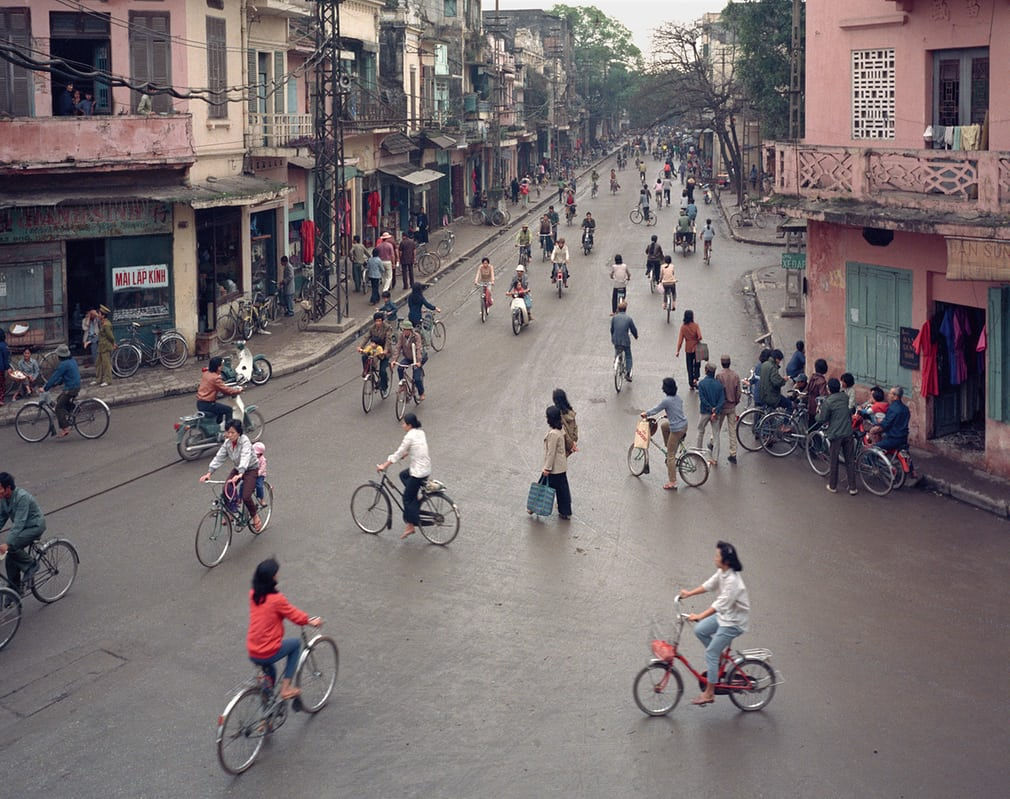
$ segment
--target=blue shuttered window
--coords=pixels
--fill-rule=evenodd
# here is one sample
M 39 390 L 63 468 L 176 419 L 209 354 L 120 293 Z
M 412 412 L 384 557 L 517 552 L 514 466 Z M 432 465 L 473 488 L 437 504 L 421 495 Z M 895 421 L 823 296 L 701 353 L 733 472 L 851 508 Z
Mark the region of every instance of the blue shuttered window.
M 995 287 L 988 290 L 987 343 L 986 359 L 987 363 L 988 415 L 993 420 L 1006 423 L 1010 421 L 1010 353 L 1010 287 Z

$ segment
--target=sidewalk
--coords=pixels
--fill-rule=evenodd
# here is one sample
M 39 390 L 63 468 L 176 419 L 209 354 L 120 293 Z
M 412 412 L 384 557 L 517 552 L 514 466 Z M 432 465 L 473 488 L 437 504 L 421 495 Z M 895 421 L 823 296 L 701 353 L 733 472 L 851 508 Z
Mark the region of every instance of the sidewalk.
M 302 332 L 297 329 L 296 317 L 283 317 L 269 326 L 269 335 L 257 334 L 246 344 L 254 355 L 265 355 L 271 363 L 273 377 L 280 377 L 313 366 L 355 342 L 371 323 L 374 306 L 368 302 L 370 293 L 356 294 L 349 280 L 351 292 L 348 303 L 349 313 L 338 325 L 335 310 Z M 82 368 L 82 396 L 99 397 L 111 406 L 126 405 L 186 394 L 195 394 L 205 362 L 191 357 L 180 369 L 170 370 L 159 367 L 143 367 L 131 378 L 114 380 L 110 387 L 91 386 L 94 368 Z M 454 248 L 437 273 L 423 279 L 430 284 L 481 252 L 492 240 L 505 236 L 514 236 L 523 221 L 527 221 L 533 231 L 539 230 L 534 225 L 550 204 L 556 204 L 557 191 L 545 187 L 539 200 L 533 195 L 528 209 L 506 205 L 511 214 L 511 222 L 504 227 L 472 226 L 465 217 L 450 225 L 456 236 Z M 0 426 L 11 425 L 24 402 L 20 401 L 0 405 Z M 400 288 L 392 292 L 392 299 L 401 306 L 408 292 L 402 288 L 402 273 L 397 275 L 396 283 Z M 234 346 L 216 347 L 212 354 L 233 354 Z M 444 236 L 444 229 L 432 232 L 432 245 Z M 590 166 L 576 176 L 581 184 L 594 166 Z M 415 280 L 419 278 L 415 268 Z
M 997 479 L 984 472 L 934 452 L 911 448 L 916 470 L 922 477 L 916 487 L 955 499 L 1004 519 L 1010 518 L 1010 483 Z M 804 317 L 782 317 L 781 310 L 786 306 L 785 273 L 778 265 L 756 269 L 745 278 L 745 285 L 749 283 L 758 310 L 771 337 L 771 346 L 782 350 L 788 359 L 796 340 L 804 339 Z
M 736 198 L 732 192 L 714 192 L 715 202 L 721 213 L 730 237 L 737 242 L 762 246 L 785 247 L 785 237 L 780 237 L 776 230 L 776 224 L 771 224 L 762 230 L 754 226 L 735 229 L 729 224 L 729 218 L 736 210 Z M 703 209 L 699 207 L 699 216 Z M 725 204 L 722 200 L 725 195 Z

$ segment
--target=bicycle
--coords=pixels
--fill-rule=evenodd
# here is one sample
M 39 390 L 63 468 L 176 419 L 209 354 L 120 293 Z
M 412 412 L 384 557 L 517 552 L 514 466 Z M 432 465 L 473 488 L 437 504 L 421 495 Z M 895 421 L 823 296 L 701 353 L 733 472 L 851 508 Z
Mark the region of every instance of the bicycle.
M 391 362 L 391 368 L 404 367 L 403 376 L 398 382 L 394 408 L 394 413 L 397 421 L 402 421 L 405 414 L 408 403 L 413 402 L 416 406 L 420 402 L 413 376 L 414 365 Z M 421 368 L 423 373 L 423 366 L 416 368 Z
M 756 405 L 742 412 L 738 418 L 738 440 L 743 448 L 750 452 L 756 452 L 764 449 L 773 455 L 780 456 L 787 455 L 794 451 L 799 441 L 793 437 L 798 432 L 792 424 L 792 413 L 787 414 L 777 407 L 769 408 L 763 405 Z M 803 407 L 804 417 L 806 412 L 804 401 Z
M 37 600 L 45 604 L 52 604 L 66 595 L 75 580 L 80 560 L 77 550 L 69 540 L 55 537 L 44 542 L 32 541 L 27 547 L 27 553 L 31 556 L 33 571 L 26 581 L 23 577 L 20 592 L 16 591 L 4 575 L 0 575 L 0 586 L 23 598 L 30 592 Z
M 636 207 L 630 212 L 629 217 L 630 221 L 635 224 L 641 224 L 644 218 L 645 220 L 646 226 L 655 226 L 657 223 L 657 218 L 656 214 L 650 212 L 647 220 L 645 219 L 643 211 Z
M 15 418 L 16 432 L 21 439 L 29 443 L 38 443 L 50 436 L 58 436 L 59 426 L 54 402 L 49 393 L 45 392 L 36 400 L 27 400 L 19 410 Z M 75 398 L 71 402 L 67 418 L 68 426 L 72 426 L 84 438 L 93 440 L 102 436 L 110 425 L 110 409 L 104 401 L 96 398 L 86 398 L 79 401 Z
M 234 527 L 241 529 L 247 526 L 254 536 L 260 535 L 267 527 L 272 516 L 273 500 L 273 492 L 270 483 L 264 480 L 264 495 L 262 499 L 256 498 L 257 510 L 260 520 L 260 530 L 254 529 L 252 519 L 241 498 L 241 481 L 232 493 L 223 488 L 220 493 L 214 489 L 211 508 L 199 522 L 195 540 L 196 555 L 200 563 L 210 569 L 220 564 L 230 546 Z M 205 484 L 225 486 L 230 480 L 207 480 Z
M 261 271 L 256 273 L 253 277 L 254 281 L 253 286 L 254 293 L 253 302 L 257 307 L 261 317 L 264 321 L 264 329 L 265 323 L 276 321 L 279 316 L 282 301 L 279 289 L 272 293 L 266 293 L 266 273 Z
M 642 712 L 650 716 L 665 716 L 675 708 L 683 693 L 683 680 L 675 665 L 679 662 L 693 675 L 703 689 L 708 682 L 707 671 L 699 672 L 694 669 L 686 657 L 680 653 L 680 639 L 689 614 L 678 612 L 674 635 L 668 640 L 654 637 L 649 646 L 654 658 L 636 674 L 633 684 L 633 696 L 636 704 Z M 716 695 L 728 695 L 735 706 L 742 711 L 751 712 L 764 709 L 773 699 L 776 687 L 782 681 L 770 662 L 773 653 L 763 648 L 734 651 L 729 645 L 720 653 L 719 670 L 714 688 Z M 677 596 L 674 604 L 679 607 L 680 600 Z
M 120 378 L 128 378 L 137 372 L 141 364 L 150 365 L 158 363 L 169 369 L 177 369 L 185 363 L 189 356 L 188 346 L 184 337 L 175 330 L 161 331 L 157 329 L 153 330 L 155 338 L 154 347 L 150 346 L 139 336 L 140 324 L 134 320 L 130 325 L 130 338 L 120 340 L 112 356 L 111 363 L 113 373 Z
M 688 449 L 682 438 L 678 447 L 676 463 L 677 472 L 687 485 L 694 487 L 700 487 L 707 481 L 709 474 L 709 467 L 705 453 L 694 449 Z M 650 470 L 649 465 L 648 448 L 640 448 L 633 445 L 628 449 L 627 460 L 628 468 L 633 476 L 639 477 L 643 474 L 648 474 Z M 650 434 L 648 444 L 657 448 L 662 454 L 665 463 L 668 452 L 666 448 L 656 443 L 653 437 L 658 427 L 657 419 L 648 418 Z
M 484 323 L 487 319 L 492 302 L 491 293 L 491 283 L 481 283 L 473 290 L 480 293 L 480 308 L 481 322 Z
M 402 492 L 383 470 L 380 482 L 370 481 L 357 487 L 352 495 L 350 506 L 352 517 L 356 525 L 362 532 L 375 535 L 386 529 L 391 529 L 393 521 L 392 508 L 393 503 L 403 512 Z M 419 522 L 417 526 L 426 540 L 433 544 L 444 546 L 452 542 L 458 534 L 460 523 L 460 513 L 454 501 L 446 494 L 444 485 L 439 481 L 429 478 L 419 491 Z
M 454 232 L 450 229 L 447 229 L 446 234 L 436 245 L 436 252 L 443 258 L 448 257 L 454 247 L 456 237 Z
M 301 689 L 301 694 L 292 700 L 281 699 L 279 690 L 262 666 L 257 666 L 253 679 L 241 684 L 218 718 L 216 747 L 219 763 L 226 772 L 235 775 L 241 774 L 252 766 L 267 737 L 281 726 L 287 719 L 289 700 L 295 712 L 317 713 L 327 704 L 336 683 L 339 667 L 339 651 L 336 643 L 331 637 L 318 634 L 309 639 L 303 626 L 301 634 L 303 644 L 295 675 L 295 685 Z
M 23 611 L 21 598 L 19 594 L 11 588 L 4 586 L 0 588 L 0 650 L 7 646 L 14 637 L 20 626 Z
M 620 393 L 627 376 L 626 363 L 626 354 L 622 348 L 615 356 L 613 371 L 614 371 L 614 385 L 617 393 Z
M 517 245 L 519 250 L 518 263 L 524 266 L 528 266 L 531 258 L 531 246 L 524 244 L 522 245 Z
M 430 345 L 435 352 L 440 352 L 444 348 L 446 341 L 446 327 L 442 320 L 436 320 L 430 310 L 423 313 L 420 328 L 423 343 L 427 346 Z
M 760 229 L 764 228 L 766 224 L 766 215 L 759 209 L 755 209 L 750 203 L 745 201 L 738 212 L 733 213 L 730 217 L 730 224 L 734 227 L 754 226 Z
M 553 234 L 546 234 L 540 233 L 540 241 L 542 257 L 542 262 L 546 261 L 553 251 Z
M 711 252 L 712 244 L 711 240 L 707 240 L 703 238 L 703 260 L 706 265 L 710 265 L 711 261 Z
M 382 390 L 381 358 L 373 354 L 368 356 L 366 367 L 367 371 L 362 384 L 362 407 L 366 414 L 371 410 L 375 393 L 379 393 L 382 399 L 387 398 L 390 392 L 389 382 L 392 375 L 386 374 L 386 388 Z
M 598 194 L 598 184 L 594 182 L 591 188 L 591 198 L 593 199 L 597 198 Z
M 419 274 L 426 277 L 437 271 L 441 266 L 441 259 L 437 253 L 432 251 L 427 244 L 421 244 L 417 246 L 416 264 Z

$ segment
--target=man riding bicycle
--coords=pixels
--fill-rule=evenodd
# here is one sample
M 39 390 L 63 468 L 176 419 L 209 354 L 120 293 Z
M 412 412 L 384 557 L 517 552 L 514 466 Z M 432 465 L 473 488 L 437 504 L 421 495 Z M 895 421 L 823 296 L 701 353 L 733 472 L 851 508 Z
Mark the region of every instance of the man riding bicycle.
M 385 320 L 385 315 L 380 311 L 373 313 L 373 324 L 366 333 L 364 338 L 358 347 L 358 351 L 362 356 L 362 377 L 368 380 L 369 370 L 369 359 L 373 357 L 378 359 L 380 378 L 380 391 L 385 392 L 388 387 L 388 369 L 390 349 L 390 329 Z
M 69 348 L 66 344 L 60 344 L 55 351 L 60 363 L 42 389 L 47 392 L 52 388 L 62 384 L 64 389 L 59 396 L 55 406 L 61 438 L 70 434 L 69 417 L 73 403 L 81 388 L 81 380 L 79 368 L 76 361 L 71 355 Z
M 551 260 L 553 265 L 551 277 L 553 282 L 556 282 L 557 268 L 560 264 L 563 272 L 563 284 L 566 289 L 569 275 L 568 266 L 570 258 L 570 253 L 565 240 L 563 237 L 558 239 L 551 256 Z
M 555 241 L 557 237 L 557 231 L 560 219 L 559 215 L 555 210 L 553 205 L 550 205 L 548 209 L 547 216 L 551 225 L 551 235 L 552 241 Z
M 577 212 L 577 208 L 574 191 L 569 190 L 565 199 L 566 209 L 566 221 L 571 221 L 575 216 Z
M 524 223 L 516 237 L 516 247 L 518 247 L 520 252 L 520 259 L 522 262 L 524 254 L 527 263 L 531 255 L 532 235 L 529 230 L 528 225 Z
M 40 538 L 47 528 L 45 518 L 35 498 L 26 491 L 16 487 L 14 477 L 6 472 L 0 472 L 0 529 L 10 520 L 12 525 L 6 536 L 6 542 L 0 545 L 0 555 L 6 554 L 6 570 L 8 581 L 14 590 L 20 592 L 23 584 L 28 582 L 37 567 L 36 563 L 26 551 L 29 545 Z
M 591 213 L 587 212 L 582 223 L 582 242 L 584 246 L 588 242 L 590 248 L 593 244 L 596 225 L 596 222 Z
M 714 241 L 715 233 L 711 219 L 706 219 L 706 223 L 705 226 L 701 232 L 701 236 L 704 246 L 704 255 L 706 258 L 710 257 L 713 239 Z

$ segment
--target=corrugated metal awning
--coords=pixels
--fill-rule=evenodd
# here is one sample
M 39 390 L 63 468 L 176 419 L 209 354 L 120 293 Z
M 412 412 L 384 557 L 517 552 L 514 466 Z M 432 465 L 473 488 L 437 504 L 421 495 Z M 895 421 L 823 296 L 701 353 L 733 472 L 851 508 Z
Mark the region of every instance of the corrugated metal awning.
M 440 149 L 454 149 L 457 145 L 456 139 L 440 134 L 425 134 L 425 139 L 434 146 Z
M 446 176 L 438 171 L 427 169 L 418 169 L 412 165 L 408 164 L 378 167 L 378 171 L 414 186 L 420 186 L 432 183 Z
M 418 148 L 415 142 L 402 133 L 394 133 L 385 137 L 381 144 L 381 148 L 391 154 L 402 154 Z

